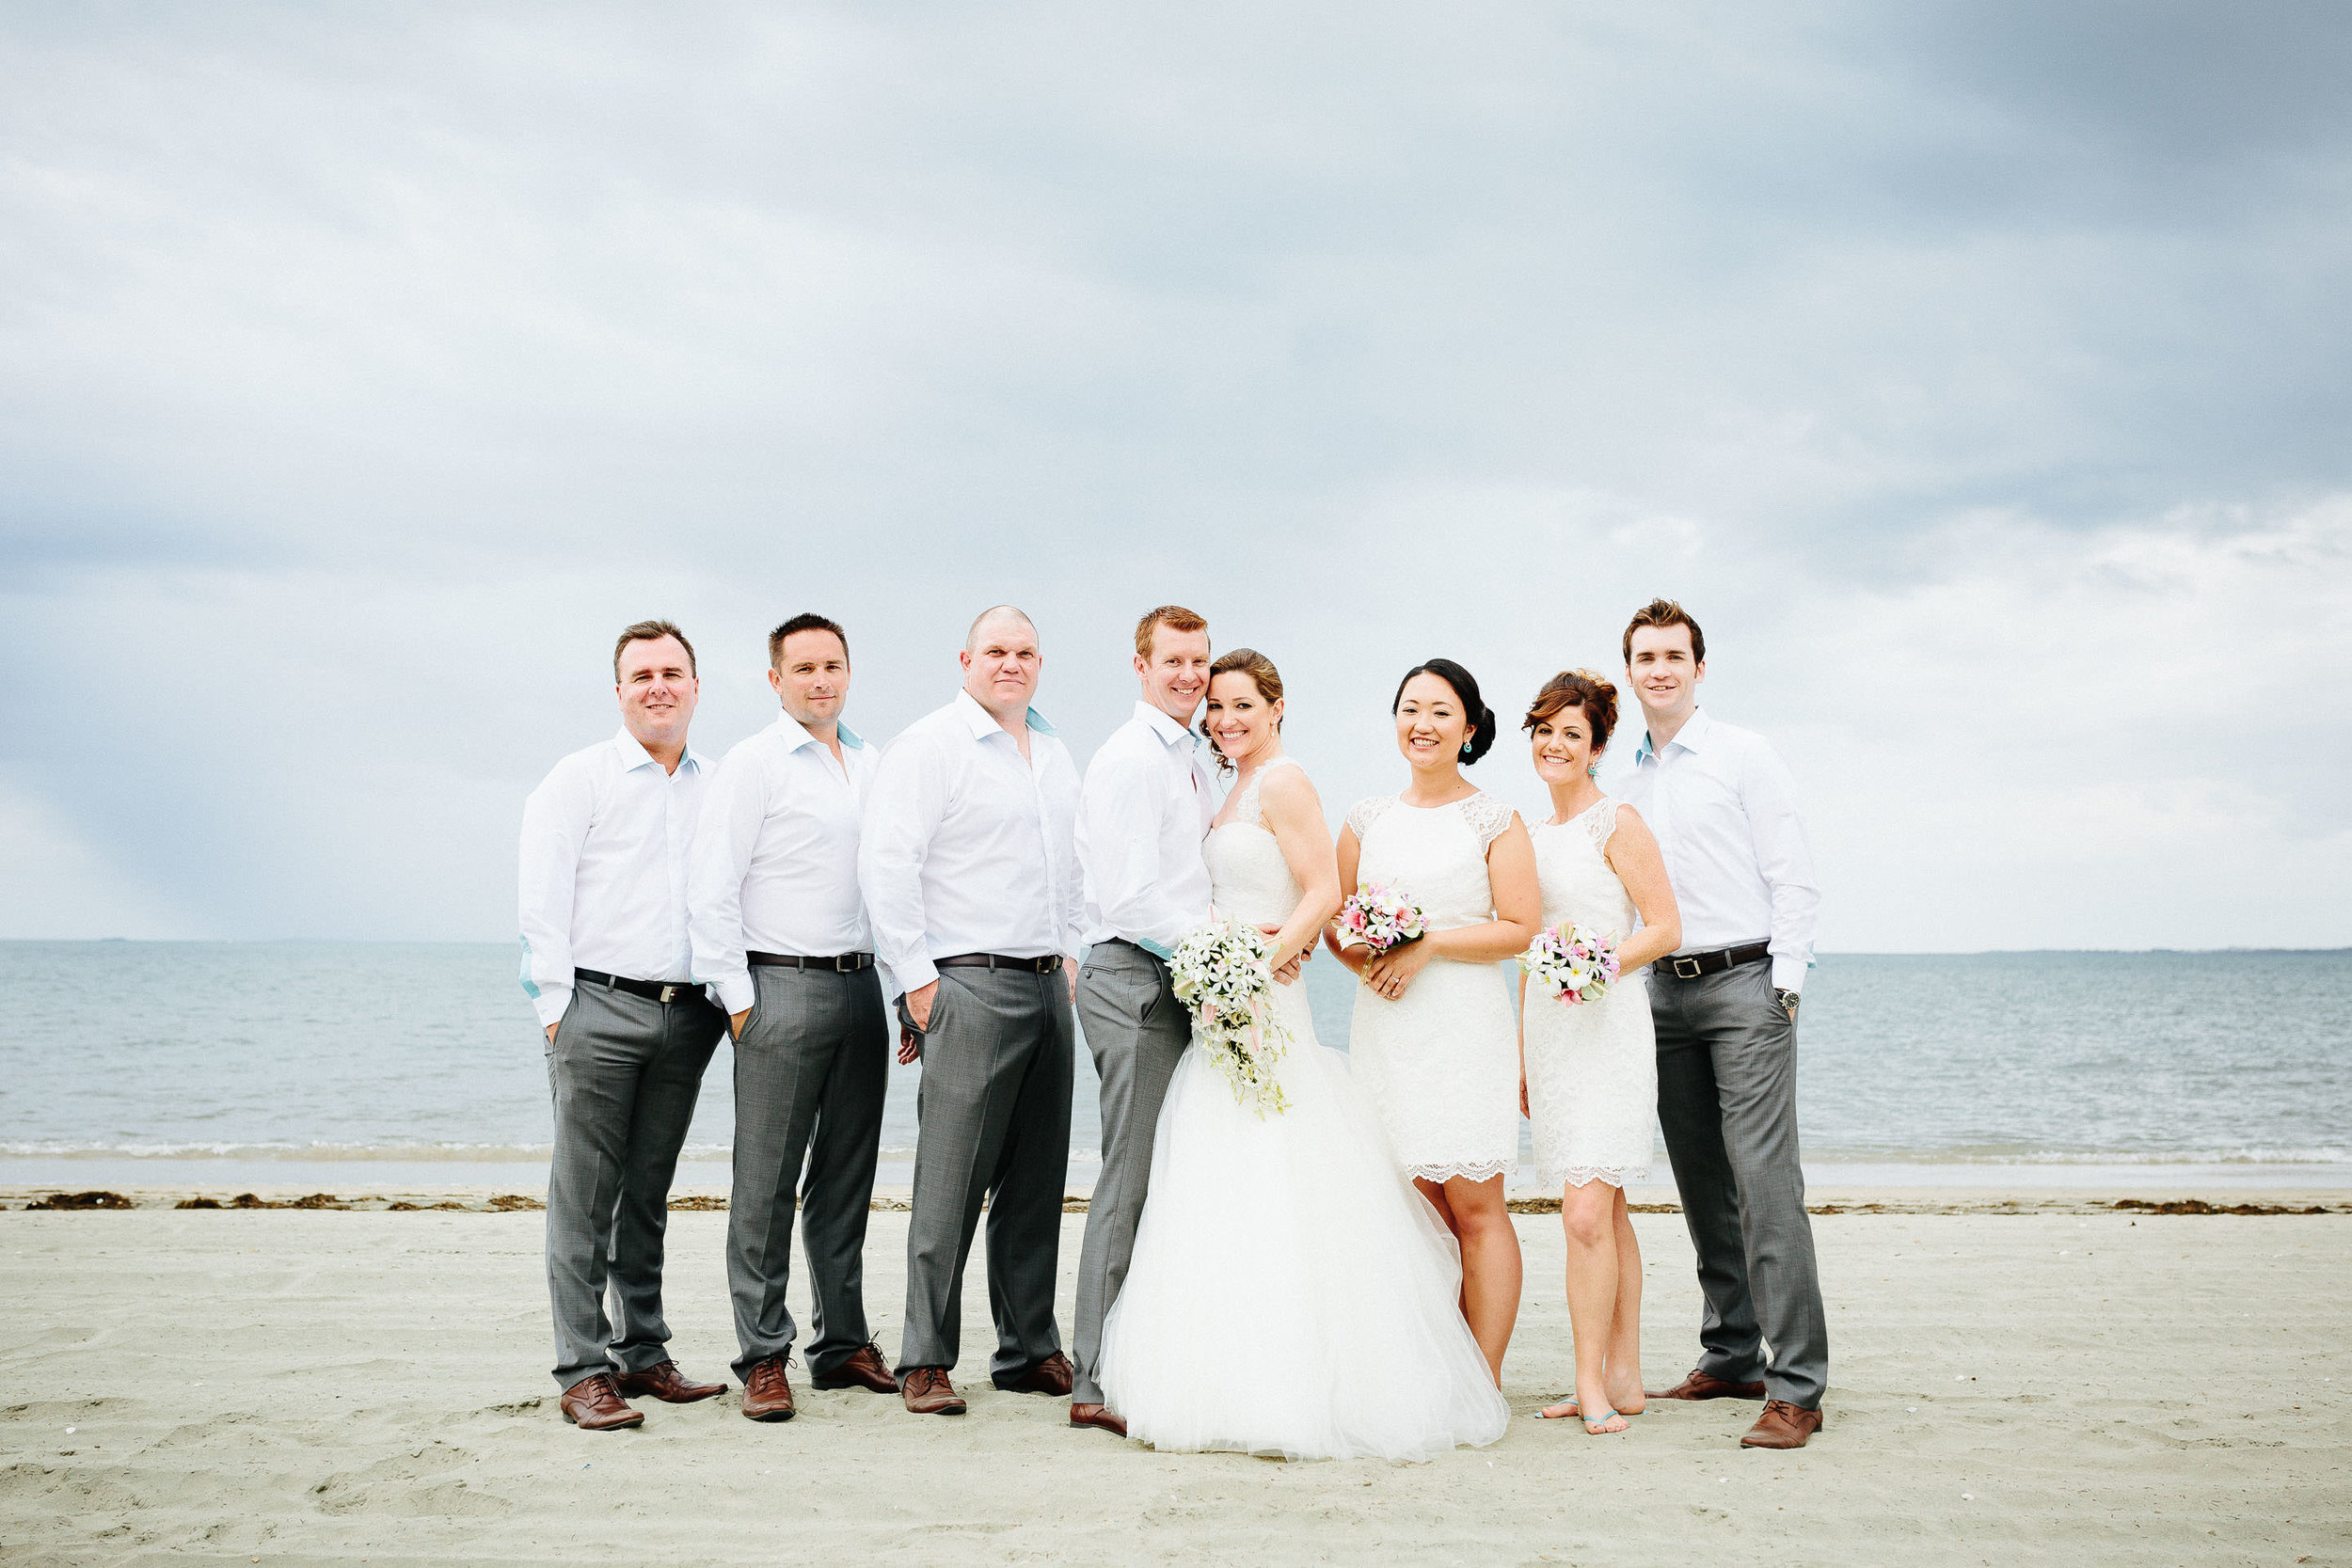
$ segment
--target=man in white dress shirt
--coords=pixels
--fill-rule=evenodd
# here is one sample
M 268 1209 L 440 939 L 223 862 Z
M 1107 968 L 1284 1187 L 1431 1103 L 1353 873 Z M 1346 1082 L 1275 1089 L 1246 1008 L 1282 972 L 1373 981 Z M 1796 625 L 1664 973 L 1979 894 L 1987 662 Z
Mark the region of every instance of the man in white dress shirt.
M 706 1068 L 726 1021 L 692 975 L 686 902 L 688 860 L 707 762 L 686 745 L 698 691 L 691 648 L 676 626 L 654 620 L 627 627 L 614 650 L 615 682 L 623 726 L 614 737 L 563 758 L 526 801 L 519 852 L 523 982 L 545 1029 L 555 1115 L 545 1242 L 564 1416 L 587 1431 L 639 1425 L 644 1418 L 624 1399 L 647 1396 L 676 1403 L 712 1397 L 726 1386 L 689 1382 L 669 1356 L 660 1287 L 668 1193 Z M 619 1316 L 609 1322 L 605 1307 L 608 1283 Z
M 869 1339 L 862 1291 L 862 1262 L 885 1093 L 891 1036 L 856 873 L 862 812 L 879 756 L 840 720 L 851 678 L 845 631 L 824 616 L 799 614 L 770 633 L 768 679 L 784 710 L 774 724 L 731 749 L 707 787 L 687 893 L 694 975 L 712 984 L 734 1037 L 736 1121 L 726 1265 L 740 1354 L 733 1368 L 745 1388 L 740 1412 L 751 1420 L 789 1420 L 796 1410 L 786 1367 L 796 1331 L 786 1297 L 797 1202 L 809 1265 L 813 1337 L 806 1355 L 814 1386 L 896 1392 L 896 1381 Z
M 1076 1295 L 1072 1423 L 1125 1434 L 1124 1420 L 1105 1407 L 1097 1375 L 1104 1321 L 1125 1277 L 1148 1190 L 1156 1124 L 1176 1064 L 1190 1038 L 1189 1014 L 1173 993 L 1167 962 L 1177 942 L 1207 922 L 1212 893 L 1201 845 L 1216 809 L 1213 781 L 1189 727 L 1208 689 L 1212 649 L 1204 619 L 1181 606 L 1163 606 L 1147 613 L 1137 625 L 1134 667 L 1142 689 L 1132 717 L 1097 751 L 1086 772 L 1074 843 L 1084 880 L 1089 953 L 1079 980 L 1078 1011 L 1099 1077 L 1103 1164 L 1089 1202 Z
M 1621 791 L 1656 834 L 1682 918 L 1683 946 L 1651 967 L 1650 997 L 1658 1054 L 1659 1110 L 1705 1297 L 1700 1365 L 1664 1398 L 1767 1400 L 1743 1447 L 1801 1448 L 1820 1428 L 1828 1361 L 1825 1323 L 1800 1163 L 1795 1097 L 1797 1007 L 1808 966 L 1819 895 L 1790 772 L 1762 736 L 1712 719 L 1696 706 L 1706 669 L 1704 634 L 1680 605 L 1659 599 L 1636 613 L 1622 641 L 1629 675 L 1648 727 Z
M 963 1271 L 983 1199 L 988 1203 L 988 1277 L 998 1343 L 991 1369 L 997 1388 L 1067 1396 L 1073 1381 L 1054 1316 L 1061 1208 L 1067 1173 L 1074 1023 L 1071 1011 L 1082 931 L 1081 888 L 1072 843 L 1080 781 L 1066 748 L 1031 705 L 1042 665 L 1035 626 L 1021 610 L 997 606 L 975 621 L 961 657 L 964 686 L 952 702 L 912 725 L 887 748 L 869 793 L 859 875 L 880 958 L 899 996 L 902 1061 L 922 1060 L 903 1336 L 898 1370 L 909 1411 L 958 1415 L 965 1408 L 947 1376 L 957 1360 Z

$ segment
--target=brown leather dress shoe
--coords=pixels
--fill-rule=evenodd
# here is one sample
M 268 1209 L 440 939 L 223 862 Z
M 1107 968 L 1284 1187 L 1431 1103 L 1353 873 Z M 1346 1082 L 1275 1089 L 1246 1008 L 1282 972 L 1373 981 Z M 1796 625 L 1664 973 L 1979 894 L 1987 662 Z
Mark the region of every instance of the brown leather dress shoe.
M 1743 1448 L 1791 1449 L 1804 1447 L 1810 1436 L 1820 1430 L 1823 1424 L 1823 1414 L 1818 1409 L 1807 1410 L 1785 1401 L 1773 1400 L 1767 1402 L 1761 1416 L 1740 1441 Z
M 860 1347 L 826 1372 L 812 1376 L 813 1386 L 818 1389 L 835 1389 L 854 1386 L 883 1394 L 898 1392 L 898 1384 L 877 1347 L 869 1343 Z
M 739 1410 L 746 1418 L 761 1421 L 780 1421 L 791 1419 L 796 1413 L 793 1392 L 789 1385 L 785 1354 L 774 1354 L 754 1363 L 747 1375 Z
M 1733 1383 L 1694 1369 L 1675 1388 L 1660 1391 L 1647 1391 L 1647 1398 L 1692 1401 L 1729 1398 L 1758 1400 L 1764 1399 L 1766 1390 L 1764 1383 Z
M 652 1397 L 670 1403 L 688 1403 L 708 1399 L 725 1391 L 727 1384 L 695 1384 L 685 1378 L 674 1361 L 665 1360 L 641 1371 L 622 1373 L 613 1379 L 618 1393 L 625 1398 Z
M 906 1408 L 911 1412 L 921 1414 L 961 1415 L 966 1411 L 965 1402 L 956 1394 L 945 1370 L 933 1367 L 910 1368 L 900 1382 L 899 1390 Z
M 993 1380 L 997 1388 L 1004 1391 L 1044 1394 L 1057 1398 L 1070 1396 L 1074 1383 L 1074 1372 L 1065 1354 L 1057 1352 L 1025 1371 L 1009 1376 L 999 1375 Z
M 611 1375 L 597 1372 L 564 1391 L 559 1405 L 565 1419 L 585 1431 L 601 1431 L 633 1427 L 643 1424 L 644 1415 L 622 1402 Z
M 1104 1404 L 1073 1402 L 1070 1410 L 1069 1424 L 1076 1428 L 1095 1428 L 1106 1431 L 1123 1438 L 1127 1435 L 1127 1427 L 1123 1419 Z

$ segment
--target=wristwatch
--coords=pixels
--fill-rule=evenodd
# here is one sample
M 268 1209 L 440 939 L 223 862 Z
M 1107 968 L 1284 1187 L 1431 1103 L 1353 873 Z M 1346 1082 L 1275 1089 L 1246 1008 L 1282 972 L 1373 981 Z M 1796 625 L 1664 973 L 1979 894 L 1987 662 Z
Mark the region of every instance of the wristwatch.
M 1801 1002 L 1801 993 L 1797 990 L 1783 989 L 1774 989 L 1774 999 L 1793 1022 Z

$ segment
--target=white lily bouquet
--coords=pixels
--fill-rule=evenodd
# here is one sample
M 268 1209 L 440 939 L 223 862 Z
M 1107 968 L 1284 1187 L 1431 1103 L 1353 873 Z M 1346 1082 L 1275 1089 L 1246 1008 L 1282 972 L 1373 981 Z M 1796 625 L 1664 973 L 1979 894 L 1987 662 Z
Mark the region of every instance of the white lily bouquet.
M 1534 986 L 1567 1006 L 1598 1000 L 1618 976 L 1619 965 L 1614 938 L 1580 925 L 1565 922 L 1539 930 L 1528 949 L 1517 959 Z
M 1254 1096 L 1258 1117 L 1284 1112 L 1288 1104 L 1273 1070 L 1292 1040 L 1277 1013 L 1271 961 L 1273 950 L 1261 931 L 1230 918 L 1213 918 L 1211 924 L 1189 934 L 1178 943 L 1169 961 L 1173 990 L 1192 1014 L 1200 1042 L 1231 1084 L 1238 1103 L 1248 1104 Z

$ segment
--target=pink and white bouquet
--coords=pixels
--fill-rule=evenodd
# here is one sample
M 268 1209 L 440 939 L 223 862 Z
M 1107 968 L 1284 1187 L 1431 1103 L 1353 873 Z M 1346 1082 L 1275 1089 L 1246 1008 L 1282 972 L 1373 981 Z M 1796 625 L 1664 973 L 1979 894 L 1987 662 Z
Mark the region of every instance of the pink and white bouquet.
M 1571 922 L 1540 929 L 1528 948 L 1517 960 L 1534 985 L 1566 1006 L 1598 1000 L 1618 976 L 1619 965 L 1614 937 Z
M 1240 1104 L 1255 1098 L 1258 1117 L 1284 1112 L 1288 1103 L 1273 1069 L 1286 1053 L 1292 1036 L 1278 1015 L 1271 965 L 1272 946 L 1256 927 L 1229 918 L 1213 918 L 1210 924 L 1187 935 L 1176 946 L 1169 961 L 1172 988 L 1193 1017 L 1197 1038 L 1227 1078 Z
M 1334 920 L 1344 940 L 1361 942 L 1377 954 L 1385 953 L 1403 942 L 1423 937 L 1427 928 L 1422 910 L 1403 892 L 1366 882 L 1343 901 Z

